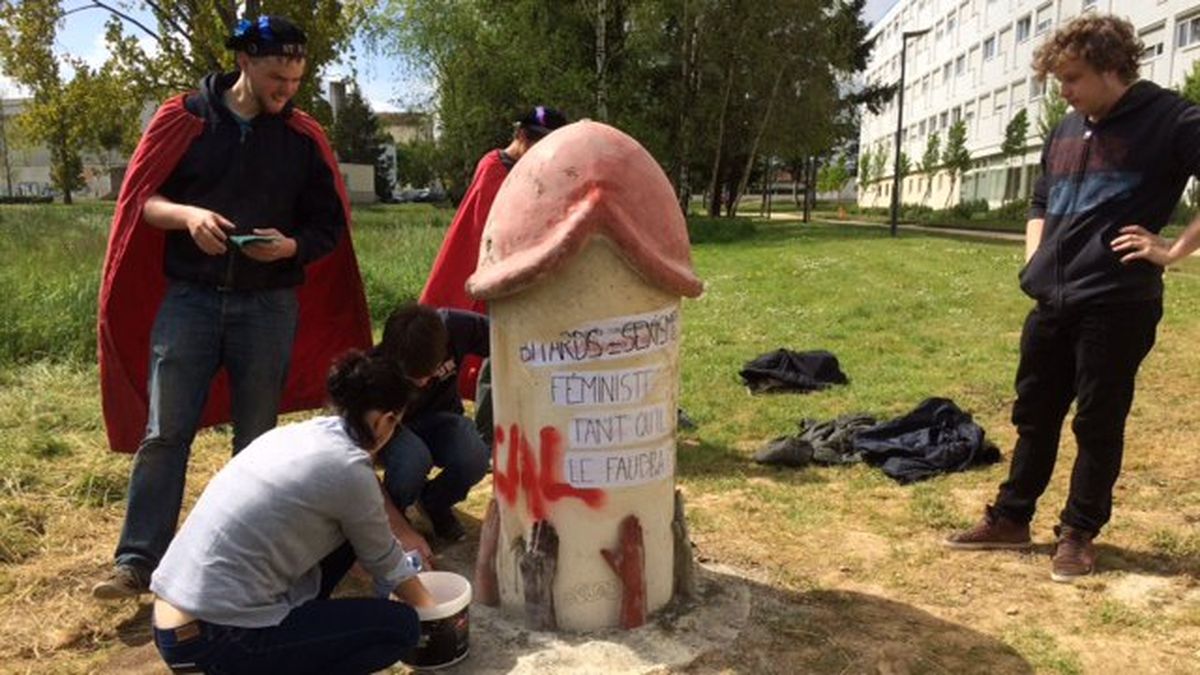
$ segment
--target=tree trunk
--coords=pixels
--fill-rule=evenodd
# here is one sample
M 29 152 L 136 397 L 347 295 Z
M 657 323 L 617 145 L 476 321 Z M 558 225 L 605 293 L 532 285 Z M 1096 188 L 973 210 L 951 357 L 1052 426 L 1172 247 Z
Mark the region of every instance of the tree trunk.
M 676 124 L 677 137 L 676 174 L 675 184 L 681 209 L 686 215 L 689 210 L 691 194 L 690 169 L 691 134 L 688 128 L 688 114 L 691 110 L 698 86 L 695 64 L 698 57 L 698 38 L 702 15 L 697 14 L 689 30 L 688 13 L 689 3 L 684 0 L 681 25 L 685 27 L 684 38 L 681 42 L 681 80 L 682 86 Z
M 762 120 L 755 135 L 744 170 L 733 197 L 731 216 L 735 216 L 739 202 L 746 189 L 755 159 L 758 147 L 768 125 L 773 107 L 780 87 L 785 68 L 778 68 L 776 75 Z
M 12 196 L 13 190 L 12 168 L 10 158 L 8 137 L 7 136 L 7 117 L 5 111 L 0 107 L 0 145 L 2 145 L 2 157 L 6 189 L 6 195 Z M 4 104 L 0 101 L 0 106 Z
M 606 122 L 608 118 L 607 103 L 607 67 L 608 63 L 607 40 L 607 23 L 608 19 L 607 0 L 597 0 L 596 47 L 596 116 L 599 121 Z
M 806 183 L 808 188 L 806 198 L 808 204 L 807 209 L 808 214 L 805 220 L 811 219 L 812 213 L 815 209 L 817 198 L 817 179 L 819 168 L 819 158 L 815 156 L 811 158 L 811 166 Z
M 710 196 L 711 200 L 709 212 L 709 217 L 718 217 L 720 213 L 720 169 L 723 157 L 723 149 L 726 121 L 734 80 L 734 60 L 730 59 L 726 72 L 725 90 L 722 97 L 722 103 L 718 119 L 718 130 L 711 173 L 710 188 Z

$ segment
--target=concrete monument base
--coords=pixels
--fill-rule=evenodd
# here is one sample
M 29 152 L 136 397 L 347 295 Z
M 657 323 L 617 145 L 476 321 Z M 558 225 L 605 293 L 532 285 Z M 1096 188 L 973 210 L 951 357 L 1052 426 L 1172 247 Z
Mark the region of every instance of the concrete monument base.
M 716 566 L 697 565 L 697 598 L 685 605 L 672 603 L 651 617 L 644 626 L 631 630 L 615 628 L 583 633 L 531 631 L 525 628 L 522 614 L 504 614 L 501 609 L 473 604 L 470 610 L 470 654 L 462 663 L 436 672 L 452 674 L 560 675 L 589 673 L 628 674 L 656 673 L 687 666 L 706 654 L 732 646 L 746 626 L 750 615 L 751 593 L 745 579 L 732 570 Z M 468 574 L 472 566 L 465 560 L 458 560 L 458 551 L 447 551 L 447 555 L 439 559 L 441 568 Z

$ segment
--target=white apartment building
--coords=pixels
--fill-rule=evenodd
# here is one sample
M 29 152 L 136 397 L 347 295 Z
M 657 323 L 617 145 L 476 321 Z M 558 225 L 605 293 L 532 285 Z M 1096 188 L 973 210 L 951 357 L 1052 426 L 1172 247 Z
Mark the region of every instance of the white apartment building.
M 902 32 L 931 29 L 922 36 L 908 39 L 901 146 L 914 167 L 902 183 L 901 202 L 943 208 L 963 200 L 986 199 L 994 207 L 1008 198 L 1028 196 L 1037 171 L 1041 147 L 1037 122 L 1042 113 L 1044 87 L 1032 76 L 1031 63 L 1033 51 L 1054 29 L 1084 11 L 1110 12 L 1130 19 L 1146 46 L 1140 76 L 1166 87 L 1179 88 L 1200 53 L 1200 0 L 899 0 L 871 30 L 878 39 L 865 75 L 871 83 L 899 82 Z M 860 152 L 888 154 L 882 181 L 875 175 L 871 185 L 858 189 L 861 206 L 889 206 L 891 198 L 898 102 L 894 99 L 877 116 L 864 109 L 860 134 Z M 937 133 L 944 149 L 949 126 L 960 119 L 965 120 L 968 148 L 976 166 L 954 185 L 944 171 L 931 176 L 916 173 L 930 135 Z M 1030 122 L 1027 149 L 1022 157 L 1006 159 L 1000 152 L 1009 120 L 1024 108 Z

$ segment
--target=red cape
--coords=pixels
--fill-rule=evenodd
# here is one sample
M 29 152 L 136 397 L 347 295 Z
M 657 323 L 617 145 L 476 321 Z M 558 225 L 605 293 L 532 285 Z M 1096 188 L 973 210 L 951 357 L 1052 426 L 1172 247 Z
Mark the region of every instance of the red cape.
M 494 150 L 489 152 L 478 162 L 472 182 L 459 207 L 445 237 L 419 300 L 421 304 L 437 307 L 463 309 L 486 314 L 486 303 L 470 296 L 466 290 L 466 281 L 476 270 L 483 229 L 488 217 L 494 199 L 509 171 L 501 161 L 499 151 Z M 473 400 L 481 360 L 471 355 L 459 367 L 459 390 L 461 398 Z
M 151 328 L 168 283 L 162 272 L 165 233 L 141 221 L 144 202 L 159 189 L 203 128 L 204 122 L 184 109 L 185 94 L 164 102 L 151 121 L 128 166 L 113 219 L 103 271 L 98 308 L 98 351 L 103 409 L 110 448 L 120 452 L 135 452 L 145 434 L 148 412 L 147 386 Z M 371 347 L 371 330 L 365 295 L 351 241 L 349 200 L 333 152 L 318 122 L 297 109 L 288 118 L 288 126 L 313 140 L 331 169 L 348 228 L 333 251 L 306 268 L 306 281 L 298 290 L 300 308 L 289 373 L 279 412 L 317 408 L 325 403 L 325 378 L 333 358 L 349 349 Z M 213 381 L 201 423 L 202 427 L 229 421 L 229 384 L 222 370 Z

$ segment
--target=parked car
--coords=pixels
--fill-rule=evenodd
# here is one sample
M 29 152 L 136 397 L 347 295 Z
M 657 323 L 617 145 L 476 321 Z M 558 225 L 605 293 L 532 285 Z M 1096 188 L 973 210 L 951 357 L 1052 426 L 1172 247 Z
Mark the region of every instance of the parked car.
M 413 202 L 414 203 L 431 203 L 443 201 L 447 198 L 443 190 L 435 188 L 410 188 L 397 191 L 392 194 L 396 202 L 401 203 Z

